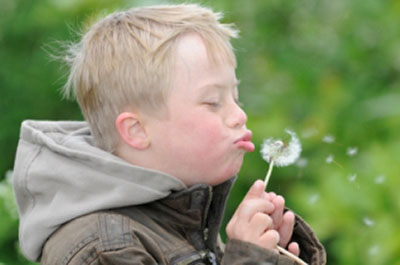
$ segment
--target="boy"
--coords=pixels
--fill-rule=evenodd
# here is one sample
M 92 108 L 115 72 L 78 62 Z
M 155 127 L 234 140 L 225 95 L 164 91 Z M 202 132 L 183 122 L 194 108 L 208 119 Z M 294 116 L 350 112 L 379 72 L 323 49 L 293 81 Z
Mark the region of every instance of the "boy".
M 295 264 L 293 260 L 278 253 L 275 248 L 278 244 L 311 264 L 325 264 L 325 251 L 313 233 L 302 220 L 289 211 L 284 213 L 284 199 L 272 193 L 265 193 L 262 181 L 255 182 L 233 216 L 226 229 L 228 240 L 225 247 L 218 235 L 226 200 L 235 176 L 240 169 L 245 152 L 254 150 L 250 132 L 245 125 L 248 118 L 238 104 L 238 82 L 235 75 L 236 62 L 229 39 L 238 35 L 231 26 L 220 23 L 218 14 L 196 5 L 175 5 L 138 8 L 113 14 L 93 25 L 78 44 L 70 48 L 71 71 L 66 88 L 72 87 L 87 122 L 45 122 L 25 121 L 22 126 L 14 173 L 14 186 L 20 214 L 20 240 L 23 253 L 31 260 L 40 260 L 41 264 L 274 264 Z

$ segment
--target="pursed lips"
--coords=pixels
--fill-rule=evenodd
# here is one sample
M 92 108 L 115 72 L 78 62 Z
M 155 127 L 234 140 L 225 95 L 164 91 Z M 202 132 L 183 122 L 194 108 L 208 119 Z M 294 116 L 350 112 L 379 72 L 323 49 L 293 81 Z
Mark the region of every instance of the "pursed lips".
M 247 130 L 241 137 L 234 142 L 238 148 L 243 149 L 248 152 L 250 152 L 254 151 L 255 147 L 253 143 L 251 141 L 252 136 L 252 132 L 249 130 Z

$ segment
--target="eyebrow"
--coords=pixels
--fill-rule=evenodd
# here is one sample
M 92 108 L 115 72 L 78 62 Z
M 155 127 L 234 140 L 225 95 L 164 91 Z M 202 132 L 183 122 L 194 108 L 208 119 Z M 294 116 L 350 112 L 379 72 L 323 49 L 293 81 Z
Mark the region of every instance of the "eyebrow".
M 233 82 L 233 87 L 227 87 L 226 85 L 218 83 L 213 83 L 207 84 L 201 87 L 201 89 L 205 89 L 216 88 L 220 90 L 223 89 L 230 88 L 237 89 L 237 88 L 239 85 L 241 81 L 239 80 L 235 80 L 234 84 Z

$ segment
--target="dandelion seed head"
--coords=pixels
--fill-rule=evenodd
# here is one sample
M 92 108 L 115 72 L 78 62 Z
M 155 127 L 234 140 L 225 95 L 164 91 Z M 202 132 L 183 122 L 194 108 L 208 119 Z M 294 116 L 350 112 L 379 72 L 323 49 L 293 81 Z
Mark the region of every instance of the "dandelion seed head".
M 280 140 L 276 140 L 272 138 L 269 138 L 264 140 L 261 151 L 263 157 L 267 162 L 271 162 L 271 159 L 275 159 L 274 160 L 283 152 L 284 147 L 284 143 Z
M 358 152 L 358 148 L 356 147 L 348 147 L 346 152 L 348 156 L 355 156 Z
M 367 226 L 369 227 L 373 227 L 375 225 L 375 221 L 368 217 L 364 217 L 363 219 L 363 223 Z
M 331 154 L 327 156 L 325 160 L 326 163 L 329 164 L 333 162 L 334 160 L 334 156 Z
M 264 160 L 266 160 L 269 164 L 273 159 L 275 166 L 287 166 L 295 162 L 299 158 L 301 151 L 301 146 L 300 142 L 295 133 L 289 130 L 285 130 L 291 137 L 291 138 L 288 144 L 279 139 L 270 138 L 264 139 L 261 149 L 261 154 Z
M 357 174 L 353 174 L 348 177 L 348 178 L 350 182 L 354 182 L 356 180 L 357 176 Z
M 331 135 L 325 135 L 324 137 L 323 135 L 322 141 L 326 143 L 330 144 L 335 142 L 335 137 Z
M 376 177 L 375 180 L 374 180 L 376 184 L 383 184 L 386 180 L 386 176 L 384 175 L 380 175 Z

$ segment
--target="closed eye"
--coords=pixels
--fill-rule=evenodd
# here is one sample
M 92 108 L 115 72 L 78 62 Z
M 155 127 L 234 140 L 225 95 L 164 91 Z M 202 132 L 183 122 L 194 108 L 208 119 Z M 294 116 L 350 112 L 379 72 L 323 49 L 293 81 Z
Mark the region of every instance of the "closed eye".
M 206 102 L 203 104 L 213 107 L 220 107 L 221 105 L 221 103 L 219 102 Z

